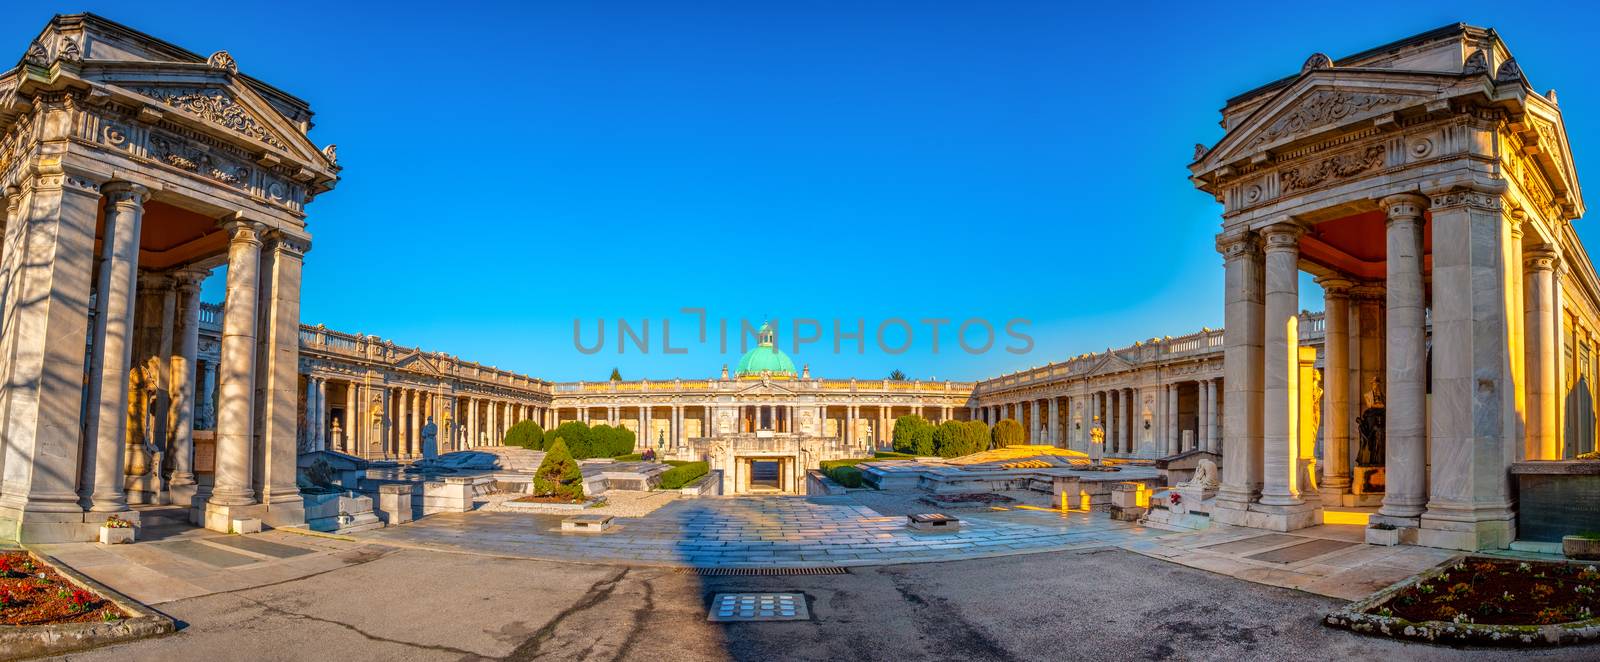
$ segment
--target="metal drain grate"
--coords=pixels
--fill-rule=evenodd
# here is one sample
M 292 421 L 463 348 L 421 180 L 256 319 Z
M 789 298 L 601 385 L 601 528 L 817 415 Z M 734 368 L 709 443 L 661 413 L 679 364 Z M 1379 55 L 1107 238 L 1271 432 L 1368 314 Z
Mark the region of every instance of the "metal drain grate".
M 769 567 L 719 567 L 707 568 L 703 567 L 691 568 L 680 567 L 675 569 L 676 574 L 692 574 L 702 576 L 785 576 L 808 575 L 841 575 L 848 574 L 848 570 L 843 567 L 815 567 L 793 568 Z
M 714 596 L 707 621 L 718 622 L 809 620 L 809 613 L 804 595 L 797 593 L 723 593 Z

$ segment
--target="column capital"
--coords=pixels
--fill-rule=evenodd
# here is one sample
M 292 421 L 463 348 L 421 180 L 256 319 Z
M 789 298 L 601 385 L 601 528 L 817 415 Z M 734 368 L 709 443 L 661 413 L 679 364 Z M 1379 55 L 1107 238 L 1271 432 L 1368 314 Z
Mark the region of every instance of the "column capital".
M 1291 221 L 1284 221 L 1268 226 L 1260 231 L 1264 239 L 1265 251 L 1270 252 L 1289 250 L 1298 250 L 1298 241 L 1305 231 L 1305 227 L 1299 223 Z
M 174 287 L 184 294 L 192 294 L 198 291 L 203 281 L 211 275 L 212 271 L 208 269 L 192 267 L 175 270 L 171 274 Z
M 1353 299 L 1376 300 L 1381 301 L 1386 300 L 1387 294 L 1387 288 L 1379 283 L 1365 282 L 1356 284 L 1349 289 L 1349 294 Z
M 1389 222 L 1404 220 L 1417 220 L 1430 205 L 1430 197 L 1417 193 L 1401 193 L 1383 197 L 1377 202 L 1387 215 Z
M 1537 247 L 1524 250 L 1523 259 L 1524 268 L 1528 271 L 1554 271 L 1560 260 L 1559 252 L 1547 247 Z
M 263 223 L 237 215 L 219 220 L 219 225 L 230 234 L 230 243 L 247 243 L 259 246 L 263 243 L 263 235 L 266 229 Z
M 1261 245 L 1260 239 L 1256 234 L 1248 232 L 1217 234 L 1215 241 L 1216 250 L 1229 260 L 1237 259 L 1253 255 L 1260 255 Z
M 149 199 L 150 192 L 147 187 L 127 181 L 118 180 L 108 182 L 100 186 L 100 191 L 106 199 L 108 204 L 117 205 L 132 204 L 141 205 Z
M 1500 210 L 1503 206 L 1503 202 L 1500 192 L 1480 190 L 1475 188 L 1459 187 L 1440 191 L 1431 191 L 1426 194 L 1431 203 L 1431 208 L 1435 210 L 1453 208 L 1471 207 L 1487 210 Z
M 1325 292 L 1326 296 L 1340 298 L 1348 297 L 1355 286 L 1354 282 L 1348 279 L 1338 276 L 1323 276 L 1315 279 L 1315 281 Z

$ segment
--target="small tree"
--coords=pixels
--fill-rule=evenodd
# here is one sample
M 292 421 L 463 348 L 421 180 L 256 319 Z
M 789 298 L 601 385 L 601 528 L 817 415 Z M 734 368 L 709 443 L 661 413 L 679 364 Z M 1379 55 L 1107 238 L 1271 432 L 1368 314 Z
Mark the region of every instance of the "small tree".
M 609 381 L 616 382 L 624 381 L 618 368 L 614 368 L 610 376 Z
M 903 381 L 907 379 L 906 374 L 899 369 L 892 369 L 887 378 L 892 381 Z
M 507 432 L 503 444 L 507 446 L 514 446 L 538 450 L 543 448 L 544 431 L 538 424 L 530 420 L 524 420 L 512 425 Z
M 1025 432 L 1021 424 L 1016 420 L 1008 418 L 997 423 L 993 430 L 993 448 L 999 448 L 1023 444 L 1025 439 Z
M 942 457 L 951 458 L 966 454 L 964 450 L 965 439 L 963 435 L 964 429 L 962 424 L 955 421 L 945 421 L 936 427 L 933 432 L 933 443 L 936 454 Z
M 580 501 L 584 496 L 581 471 L 563 439 L 558 436 L 551 445 L 533 478 L 533 487 L 536 495 L 561 497 L 572 501 Z

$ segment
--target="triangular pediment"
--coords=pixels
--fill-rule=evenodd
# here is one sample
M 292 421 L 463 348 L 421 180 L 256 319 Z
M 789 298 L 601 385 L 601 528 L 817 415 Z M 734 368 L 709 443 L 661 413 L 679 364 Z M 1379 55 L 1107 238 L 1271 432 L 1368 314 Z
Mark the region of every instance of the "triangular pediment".
M 785 386 L 781 382 L 759 381 L 752 381 L 748 386 L 738 389 L 737 394 L 741 396 L 760 395 L 794 395 L 795 391 Z
M 1199 159 L 1194 168 L 1196 172 L 1203 172 L 1296 143 L 1326 135 L 1341 129 L 1451 95 L 1440 91 L 1439 74 L 1413 74 L 1397 79 L 1395 72 L 1364 72 L 1342 71 L 1338 76 L 1316 72 L 1307 74 L 1263 104 L 1231 130 Z
M 1090 367 L 1086 374 L 1091 375 L 1110 374 L 1125 371 L 1135 367 L 1132 363 L 1122 358 L 1113 352 L 1107 352 L 1094 364 Z
M 223 129 L 232 137 L 243 138 L 303 162 L 331 165 L 312 143 L 269 104 L 246 86 L 220 82 L 178 85 L 127 80 L 107 82 L 149 99 L 159 107 L 210 127 Z
M 394 366 L 399 369 L 435 376 L 442 374 L 437 366 L 421 351 L 415 351 L 395 362 Z

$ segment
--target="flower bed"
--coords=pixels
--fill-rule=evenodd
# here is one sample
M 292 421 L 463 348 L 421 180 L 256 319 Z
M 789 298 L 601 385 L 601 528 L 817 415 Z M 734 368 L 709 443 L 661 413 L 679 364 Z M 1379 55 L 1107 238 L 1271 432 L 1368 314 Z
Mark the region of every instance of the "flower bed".
M 0 626 L 0 659 L 14 659 L 63 653 L 118 642 L 170 633 L 176 628 L 173 621 L 64 566 L 57 565 L 49 557 L 17 551 L 0 551 Z
M 1364 633 L 1428 641 L 1497 645 L 1553 645 L 1595 640 L 1600 637 L 1600 568 L 1588 563 L 1530 561 L 1469 556 L 1463 556 L 1386 589 L 1327 617 L 1326 623 Z
M 26 552 L 7 552 L 0 555 L 0 624 L 9 626 L 110 621 L 125 618 L 123 612 L 110 602 L 73 584 L 62 577 L 52 568 L 36 561 Z

